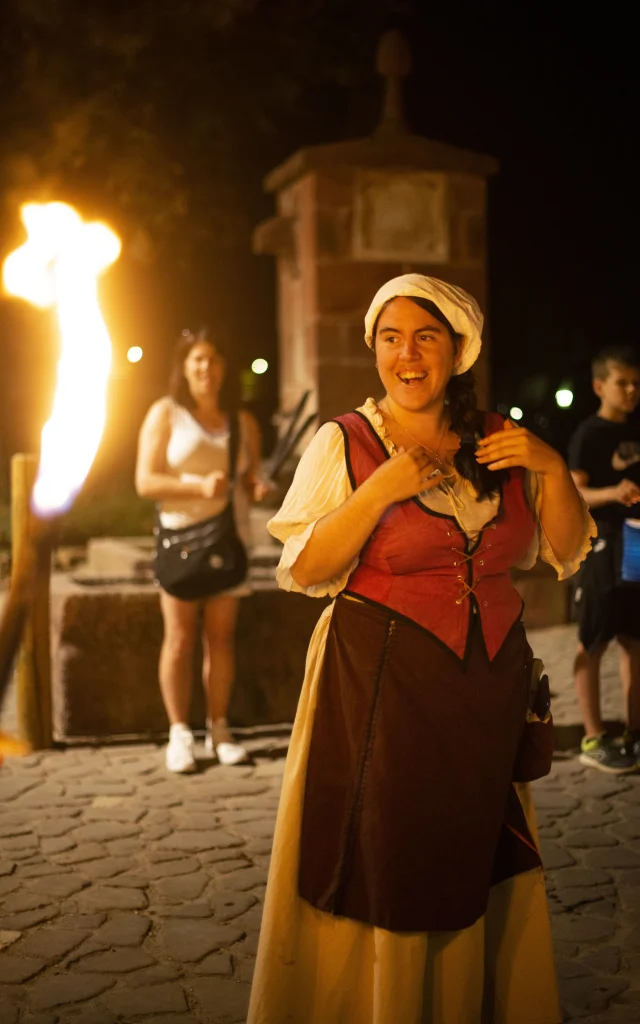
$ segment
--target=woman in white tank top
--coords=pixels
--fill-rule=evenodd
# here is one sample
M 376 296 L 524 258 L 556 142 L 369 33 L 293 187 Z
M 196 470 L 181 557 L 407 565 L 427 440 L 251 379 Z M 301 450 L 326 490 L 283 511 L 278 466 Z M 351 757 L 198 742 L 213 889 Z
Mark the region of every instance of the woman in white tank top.
M 171 528 L 185 527 L 220 513 L 228 501 L 229 459 L 229 415 L 221 405 L 220 396 L 225 374 L 225 360 L 218 341 L 204 329 L 195 334 L 185 330 L 176 347 L 169 395 L 153 403 L 141 427 L 136 472 L 137 493 L 158 503 L 161 525 Z M 160 589 L 160 600 L 165 630 L 159 665 L 161 693 L 170 723 L 169 743 L 166 752 L 167 769 L 177 772 L 195 771 L 194 740 L 188 722 L 194 649 L 201 606 L 204 651 L 203 678 L 208 710 L 205 749 L 223 764 L 236 764 L 248 760 L 245 749 L 233 741 L 226 718 L 235 669 L 235 628 L 239 598 L 251 592 L 246 582 L 202 602 L 181 600 Z M 250 543 L 249 508 L 251 499 L 258 500 L 265 491 L 257 476 L 260 458 L 260 432 L 257 422 L 247 411 L 238 412 L 240 435 L 233 498 L 237 532 L 246 547 Z

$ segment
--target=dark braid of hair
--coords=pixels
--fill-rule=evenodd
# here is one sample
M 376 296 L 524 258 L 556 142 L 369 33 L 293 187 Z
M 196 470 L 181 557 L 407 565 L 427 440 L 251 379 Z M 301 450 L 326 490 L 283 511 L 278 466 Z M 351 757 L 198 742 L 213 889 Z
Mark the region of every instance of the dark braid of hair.
M 505 471 L 490 471 L 487 466 L 478 463 L 475 456 L 477 435 L 483 435 L 483 414 L 478 411 L 473 372 L 469 370 L 462 374 L 451 376 L 447 390 L 451 423 L 451 429 L 460 437 L 460 447 L 454 457 L 454 465 L 459 474 L 471 482 L 480 498 L 490 497 L 498 493 Z

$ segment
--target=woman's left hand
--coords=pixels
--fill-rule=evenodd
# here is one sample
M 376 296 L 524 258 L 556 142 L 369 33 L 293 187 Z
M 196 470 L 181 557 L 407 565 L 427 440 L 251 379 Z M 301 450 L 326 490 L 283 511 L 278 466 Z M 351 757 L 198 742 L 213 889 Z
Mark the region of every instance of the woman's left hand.
M 479 463 L 486 465 L 491 470 L 497 470 L 520 467 L 542 475 L 556 473 L 564 467 L 564 462 L 558 452 L 525 428 L 516 426 L 509 419 L 504 422 L 504 429 L 493 433 L 480 440 L 476 452 L 476 458 Z

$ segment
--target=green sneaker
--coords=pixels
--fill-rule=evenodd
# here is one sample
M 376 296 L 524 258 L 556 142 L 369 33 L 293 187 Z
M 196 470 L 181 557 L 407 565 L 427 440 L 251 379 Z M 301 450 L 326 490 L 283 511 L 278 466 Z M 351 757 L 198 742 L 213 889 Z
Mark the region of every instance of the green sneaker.
M 613 740 L 606 732 L 597 737 L 591 738 L 584 737 L 581 743 L 581 753 L 579 759 L 582 764 L 592 767 L 609 774 L 620 775 L 632 773 L 638 771 L 638 761 L 636 757 L 626 752 L 624 748 L 616 745 Z

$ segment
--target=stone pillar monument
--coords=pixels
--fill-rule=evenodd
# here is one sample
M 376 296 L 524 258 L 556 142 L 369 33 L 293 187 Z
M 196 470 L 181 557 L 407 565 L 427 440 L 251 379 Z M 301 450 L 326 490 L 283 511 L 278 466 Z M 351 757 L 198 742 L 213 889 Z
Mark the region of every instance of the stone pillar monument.
M 357 406 L 369 395 L 380 396 L 380 385 L 371 353 L 364 343 L 363 316 L 376 290 L 388 279 L 412 271 L 445 279 L 471 292 L 486 312 L 486 181 L 499 168 L 494 158 L 411 134 L 405 123 L 401 84 L 412 68 L 409 47 L 401 33 L 392 30 L 382 37 L 377 54 L 377 71 L 385 78 L 385 95 L 380 125 L 371 137 L 301 149 L 268 175 L 265 188 L 276 195 L 277 215 L 256 227 L 253 242 L 254 251 L 277 257 L 279 302 L 280 394 L 282 406 L 291 408 L 307 388 L 312 392 L 320 423 Z M 475 370 L 480 402 L 488 401 L 487 345 Z

